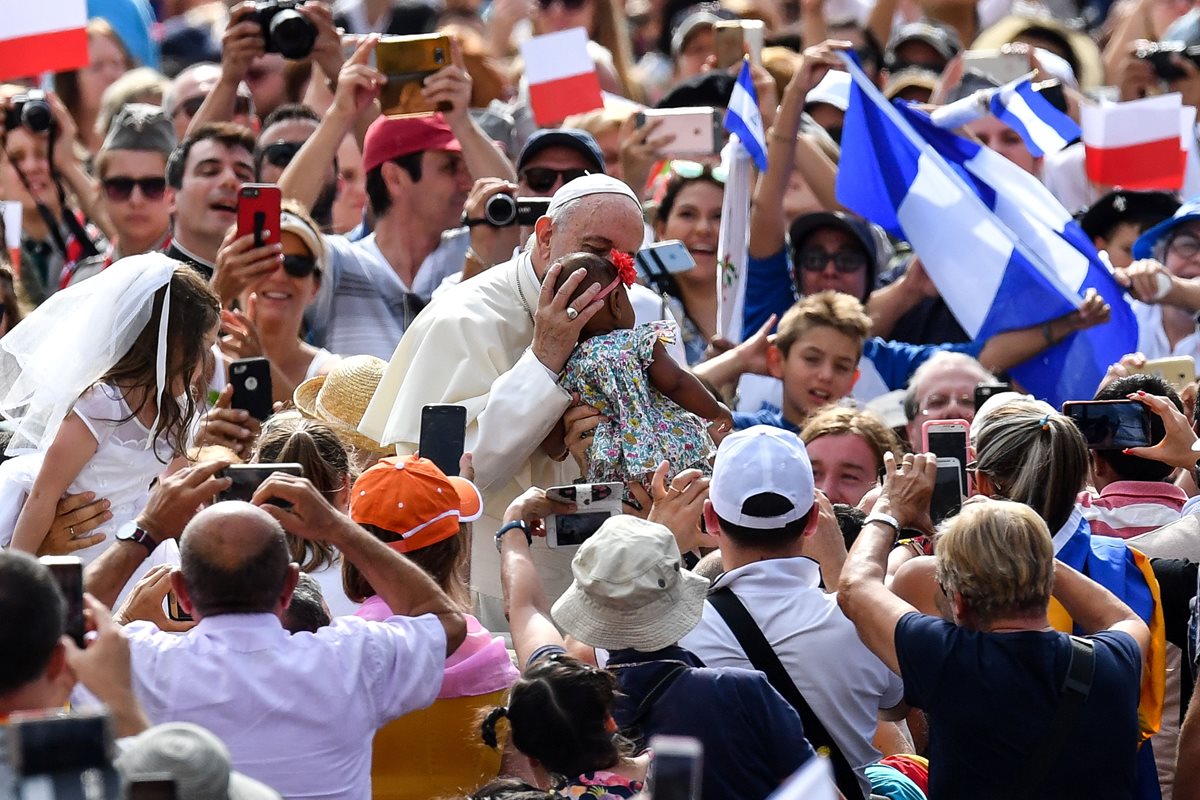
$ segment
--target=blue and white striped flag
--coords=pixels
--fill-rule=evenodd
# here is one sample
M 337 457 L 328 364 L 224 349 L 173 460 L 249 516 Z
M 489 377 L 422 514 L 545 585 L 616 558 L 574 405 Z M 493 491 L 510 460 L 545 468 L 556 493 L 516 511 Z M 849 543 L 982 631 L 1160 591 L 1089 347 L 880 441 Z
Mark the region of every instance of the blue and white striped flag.
M 1110 322 L 1079 333 L 1010 371 L 1031 392 L 1057 406 L 1066 400 L 1091 398 L 1108 365 L 1137 348 L 1137 323 L 1121 289 L 1100 260 L 1094 246 L 1063 207 L 1038 180 L 992 150 L 936 127 L 922 111 L 888 103 L 853 60 L 846 58 L 854 83 L 843 129 L 837 198 L 847 207 L 910 242 L 945 301 L 966 332 L 976 338 L 1040 324 L 1077 309 L 1086 288 L 1095 288 L 1113 307 Z
M 767 150 L 765 133 L 751 74 L 749 58 L 743 60 L 742 66 L 730 97 L 723 123 L 726 131 L 737 136 L 759 170 L 764 172 L 767 168 Z
M 1069 116 L 1059 110 L 1034 89 L 1028 78 L 1015 83 L 1003 86 L 994 93 L 989 103 L 992 114 L 1020 134 L 1030 152 L 1037 158 L 1049 153 L 1056 153 L 1081 136 L 1081 129 Z

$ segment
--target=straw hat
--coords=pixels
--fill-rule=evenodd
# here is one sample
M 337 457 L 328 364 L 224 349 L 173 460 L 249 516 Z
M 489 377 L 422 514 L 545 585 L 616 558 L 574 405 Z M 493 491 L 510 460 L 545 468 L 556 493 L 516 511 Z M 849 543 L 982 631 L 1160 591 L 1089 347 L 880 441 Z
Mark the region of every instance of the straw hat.
M 358 432 L 357 428 L 383 376 L 387 362 L 375 356 L 361 355 L 342 359 L 328 375 L 315 377 L 301 383 L 294 391 L 293 403 L 303 413 L 326 424 L 345 442 L 361 451 L 370 452 L 386 452 L 388 448 Z
M 970 47 L 974 50 L 998 50 L 1004 45 L 1015 41 L 1029 29 L 1042 28 L 1061 38 L 1070 49 L 1079 67 L 1076 79 L 1081 89 L 1086 90 L 1099 86 L 1103 83 L 1104 71 L 1101 52 L 1098 46 L 1087 34 L 1068 27 L 1058 20 L 1047 16 L 1030 16 L 1014 14 L 1001 19 L 979 34 Z

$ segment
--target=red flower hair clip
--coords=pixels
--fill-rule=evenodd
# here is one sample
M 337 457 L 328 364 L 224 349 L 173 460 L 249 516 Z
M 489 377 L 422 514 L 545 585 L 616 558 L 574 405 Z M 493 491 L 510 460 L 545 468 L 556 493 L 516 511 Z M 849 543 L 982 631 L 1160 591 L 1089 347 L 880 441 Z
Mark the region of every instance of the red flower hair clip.
M 616 268 L 620 280 L 626 287 L 631 286 L 635 283 L 637 275 L 633 258 L 627 254 L 612 248 L 609 254 L 609 260 Z

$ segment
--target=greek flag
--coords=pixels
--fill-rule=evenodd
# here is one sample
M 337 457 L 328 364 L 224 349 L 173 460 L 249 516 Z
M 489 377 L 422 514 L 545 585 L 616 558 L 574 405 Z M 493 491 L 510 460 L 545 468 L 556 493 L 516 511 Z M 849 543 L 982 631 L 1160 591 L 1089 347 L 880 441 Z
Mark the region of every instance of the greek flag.
M 761 172 L 767 170 L 767 150 L 765 133 L 751 74 L 749 58 L 743 60 L 742 66 L 732 92 L 724 119 L 724 129 L 737 137 L 750 155 L 754 163 Z
M 1081 129 L 1069 116 L 1060 111 L 1034 89 L 1028 78 L 1002 87 L 991 96 L 990 107 L 992 114 L 1020 134 L 1030 152 L 1037 158 L 1047 153 L 1056 153 L 1081 136 Z
M 976 338 L 1041 324 L 1077 309 L 1086 288 L 1095 288 L 1112 306 L 1111 322 L 1076 334 L 1010 372 L 1028 391 L 1058 406 L 1065 400 L 1091 398 L 1108 365 L 1137 348 L 1137 323 L 1121 289 L 1100 260 L 1094 247 L 1065 209 L 1038 180 L 992 150 L 936 127 L 925 114 L 907 106 L 889 104 L 849 57 L 846 64 L 854 80 L 844 126 L 836 196 L 843 205 L 911 243 L 945 301 L 966 332 Z

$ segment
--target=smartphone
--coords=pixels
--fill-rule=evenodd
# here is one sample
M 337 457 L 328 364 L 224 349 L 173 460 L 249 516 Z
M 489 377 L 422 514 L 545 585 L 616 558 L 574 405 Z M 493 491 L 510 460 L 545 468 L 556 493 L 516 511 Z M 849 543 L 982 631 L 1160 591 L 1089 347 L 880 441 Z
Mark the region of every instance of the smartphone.
M 229 381 L 234 387 L 230 407 L 247 411 L 253 417 L 261 422 L 271 416 L 273 404 L 272 384 L 269 360 L 262 357 L 235 360 L 229 367 Z
M 744 40 L 747 45 L 752 65 L 762 66 L 762 53 L 765 43 L 765 24 L 762 20 L 744 19 L 740 21 Z
M 1101 450 L 1117 450 L 1134 447 L 1151 446 L 1151 411 L 1138 401 L 1124 400 L 1106 401 L 1076 401 L 1063 403 L 1063 414 L 1070 418 L 1082 433 L 1090 449 Z
M 653 753 L 647 781 L 647 788 L 654 800 L 700 800 L 702 785 L 702 744 L 695 737 L 655 735 L 650 738 L 649 747 Z
M 964 488 L 962 465 L 957 458 L 939 458 L 937 460 L 937 471 L 934 490 L 931 497 L 930 514 L 935 525 L 959 513 L 963 502 Z
M 717 69 L 726 69 L 741 62 L 745 52 L 745 42 L 743 28 L 740 21 L 718 21 L 713 25 L 715 46 L 716 64 Z
M 237 237 L 254 234 L 254 247 L 260 247 L 270 244 L 277 244 L 281 242 L 281 190 L 274 184 L 251 184 L 242 184 L 239 190 L 237 204 Z
M 695 268 L 696 264 L 687 247 L 679 240 L 666 240 L 646 246 L 635 254 L 635 265 L 639 276 L 649 283 L 660 284 L 659 288 L 665 288 L 668 276 L 690 271 Z
M 104 769 L 110 767 L 114 751 L 114 741 L 109 716 L 106 709 L 74 712 L 54 711 L 23 713 L 11 717 L 7 726 L 8 742 L 8 756 L 15 774 L 21 776 L 57 774 L 93 769 Z
M 231 479 L 231 486 L 216 496 L 215 501 L 238 501 L 249 502 L 259 487 L 270 475 L 278 472 L 304 478 L 303 466 L 298 463 L 250 463 L 248 464 L 233 464 L 218 473 L 218 477 Z M 288 507 L 287 501 L 275 500 L 271 504 L 283 507 Z
M 144 775 L 130 781 L 127 794 L 128 800 L 176 800 L 178 795 L 175 780 L 169 773 Z
M 167 615 L 169 619 L 179 622 L 189 622 L 194 621 L 192 615 L 183 609 L 179 602 L 177 597 L 173 591 L 169 591 L 167 595 Z
M 977 412 L 989 398 L 997 394 L 1012 391 L 1012 387 L 1011 383 L 1003 382 L 997 383 L 979 384 L 974 391 L 974 407 Z
M 1178 392 L 1182 392 L 1184 388 L 1196 381 L 1195 359 L 1191 356 L 1182 356 L 1147 360 L 1137 374 L 1154 375 L 1160 377 Z
M 638 113 L 636 120 L 637 126 L 641 127 L 653 120 L 661 118 L 662 122 L 655 132 L 655 137 L 673 135 L 673 141 L 665 147 L 665 151 L 674 155 L 711 155 L 719 152 L 724 142 L 720 111 L 712 107 L 686 107 L 670 109 L 646 109 Z
M 421 457 L 431 461 L 448 476 L 458 476 L 460 472 L 460 461 L 464 451 L 465 444 L 466 410 L 464 406 L 449 404 L 430 404 L 422 408 L 420 435 L 418 450 Z
M 551 515 L 545 519 L 547 546 L 553 548 L 578 546 L 593 535 L 609 517 L 622 513 L 621 503 L 624 487 L 619 483 L 602 483 L 552 487 L 546 490 L 547 497 L 556 501 L 575 504 L 576 513 Z
M 970 423 L 961 419 L 952 420 L 929 420 L 922 424 L 922 447 L 925 452 L 933 453 L 939 458 L 957 458 L 961 474 L 961 482 L 963 486 L 967 485 L 965 466 L 968 462 L 968 451 Z
M 430 114 L 441 109 L 424 98 L 422 91 L 424 79 L 451 63 L 451 40 L 444 33 L 406 36 L 383 36 L 375 48 L 375 66 L 387 80 L 380 92 L 381 113 L 390 116 L 405 116 Z
M 963 55 L 963 70 L 974 70 L 993 79 L 1002 85 L 1015 80 L 1032 71 L 1028 57 L 1019 53 L 1003 53 L 998 50 L 966 50 Z
M 85 623 L 83 597 L 82 559 L 74 556 L 43 556 L 38 560 L 46 566 L 64 594 L 66 602 L 66 633 L 79 648 L 84 648 Z

